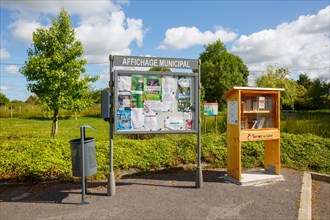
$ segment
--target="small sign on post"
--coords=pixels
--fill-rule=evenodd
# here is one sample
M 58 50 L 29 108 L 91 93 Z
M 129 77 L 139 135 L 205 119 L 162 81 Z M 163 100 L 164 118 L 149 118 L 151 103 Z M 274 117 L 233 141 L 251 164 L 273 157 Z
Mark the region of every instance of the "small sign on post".
M 206 116 L 215 116 L 215 129 L 217 132 L 217 122 L 218 108 L 218 104 L 217 102 L 213 103 L 211 103 L 205 102 L 204 105 L 204 134 L 206 134 Z
M 217 101 L 216 103 L 209 103 L 205 102 L 204 105 L 204 115 L 211 116 L 217 116 L 218 114 L 218 105 Z

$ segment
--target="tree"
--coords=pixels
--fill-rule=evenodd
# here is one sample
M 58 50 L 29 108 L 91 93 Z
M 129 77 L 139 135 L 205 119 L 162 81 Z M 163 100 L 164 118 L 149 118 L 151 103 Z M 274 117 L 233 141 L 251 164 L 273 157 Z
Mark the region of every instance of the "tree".
M 7 96 L 2 93 L 0 93 L 0 103 L 8 103 L 10 100 L 6 97 Z
M 297 81 L 298 84 L 302 86 L 307 90 L 305 91 L 309 90 L 310 86 L 311 88 L 312 83 L 307 74 L 306 73 L 302 73 L 299 75 L 299 79 Z
M 88 91 L 92 88 L 90 83 L 97 80 L 97 77 L 91 77 L 86 74 L 82 74 L 85 70 L 84 66 L 86 63 L 86 59 L 79 59 L 83 54 L 83 50 L 82 43 L 75 39 L 75 33 L 71 26 L 70 16 L 63 8 L 58 17 L 53 18 L 52 25 L 48 29 L 38 28 L 33 34 L 33 47 L 27 50 L 28 60 L 19 71 L 27 78 L 28 84 L 28 90 L 34 93 L 38 96 L 40 103 L 44 110 L 51 110 L 54 112 L 51 136 L 55 139 L 58 129 L 58 115 L 60 109 L 78 111 L 89 106 L 92 102 Z
M 281 103 L 282 105 L 291 109 L 294 109 L 294 103 L 300 92 L 304 88 L 301 86 L 299 86 L 297 82 L 288 78 L 290 75 L 290 71 L 286 68 L 282 68 L 276 69 L 273 65 L 272 67 L 271 65 L 267 67 L 267 73 L 263 73 L 261 76 L 256 78 L 255 82 L 256 86 L 260 87 L 277 88 L 283 88 L 286 90 L 282 93 L 281 98 Z
M 310 99 L 313 109 L 329 109 L 330 107 L 329 92 L 330 94 L 330 85 L 329 81 L 327 84 L 326 80 L 316 79 L 315 79 L 311 85 L 309 90 L 308 91 L 308 96 Z
M 225 101 L 221 99 L 222 95 L 234 86 L 247 86 L 249 72 L 248 69 L 240 57 L 234 55 L 227 52 L 225 45 L 219 40 L 218 40 L 213 43 L 208 44 L 205 48 L 205 51 L 200 54 L 201 66 L 201 82 L 203 86 L 205 93 L 205 98 L 208 102 L 212 102 L 217 101 L 219 104 L 219 108 L 222 109 L 225 105 Z

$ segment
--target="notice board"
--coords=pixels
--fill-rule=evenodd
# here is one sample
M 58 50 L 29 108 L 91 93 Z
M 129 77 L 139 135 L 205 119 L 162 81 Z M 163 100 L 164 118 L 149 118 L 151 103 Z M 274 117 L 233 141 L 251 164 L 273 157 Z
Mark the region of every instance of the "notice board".
M 176 72 L 143 71 L 121 70 L 114 70 L 114 105 L 115 110 L 114 115 L 115 134 L 134 134 L 157 133 L 198 133 L 198 113 L 196 109 L 198 102 L 198 82 L 197 73 Z

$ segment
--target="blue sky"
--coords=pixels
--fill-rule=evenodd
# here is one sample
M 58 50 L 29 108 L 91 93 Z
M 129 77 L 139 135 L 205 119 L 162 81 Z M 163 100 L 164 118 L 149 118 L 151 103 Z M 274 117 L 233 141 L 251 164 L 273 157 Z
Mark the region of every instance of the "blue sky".
M 84 57 L 89 62 L 86 66 L 87 74 L 100 76 L 100 80 L 93 85 L 95 89 L 105 88 L 108 83 L 109 68 L 107 62 L 109 54 L 140 56 L 149 56 L 198 59 L 200 53 L 204 52 L 204 45 L 211 43 L 218 39 L 225 43 L 228 51 L 241 57 L 250 70 L 249 82 L 252 86 L 256 77 L 265 72 L 268 64 L 291 69 L 291 78 L 296 79 L 300 73 L 306 73 L 311 79 L 320 78 L 330 80 L 330 47 L 329 43 L 330 29 L 330 4 L 328 0 L 290 1 L 222 1 L 218 0 L 208 1 L 178 1 L 140 0 L 110 1 L 106 0 L 84 1 L 25 1 L 1 0 L 1 51 L 0 62 L 1 73 L 0 90 L 11 100 L 17 99 L 25 101 L 31 94 L 26 88 L 26 81 L 24 76 L 18 72 L 27 58 L 26 50 L 32 46 L 32 33 L 39 27 L 47 28 L 51 23 L 52 16 L 57 16 L 62 6 L 70 13 L 77 39 L 82 41 L 85 52 Z

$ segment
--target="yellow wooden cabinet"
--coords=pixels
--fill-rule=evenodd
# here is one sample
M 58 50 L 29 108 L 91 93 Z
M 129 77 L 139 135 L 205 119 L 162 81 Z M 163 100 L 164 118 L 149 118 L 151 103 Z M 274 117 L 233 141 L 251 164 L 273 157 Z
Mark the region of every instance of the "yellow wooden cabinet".
M 237 180 L 241 180 L 241 143 L 245 141 L 264 141 L 264 167 L 267 172 L 271 173 L 280 174 L 280 92 L 285 90 L 284 89 L 278 88 L 264 88 L 242 87 L 234 87 L 222 96 L 227 99 L 227 156 L 227 175 Z

